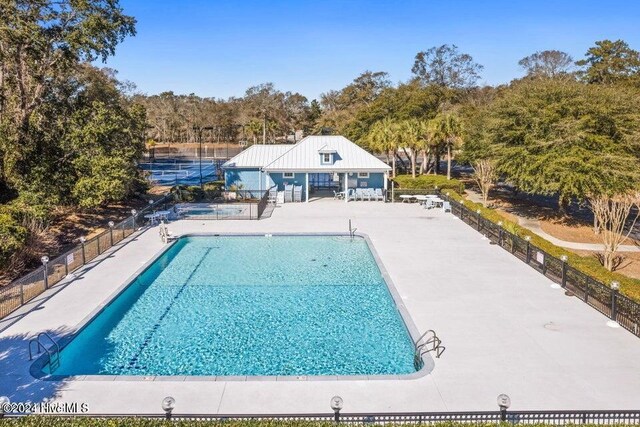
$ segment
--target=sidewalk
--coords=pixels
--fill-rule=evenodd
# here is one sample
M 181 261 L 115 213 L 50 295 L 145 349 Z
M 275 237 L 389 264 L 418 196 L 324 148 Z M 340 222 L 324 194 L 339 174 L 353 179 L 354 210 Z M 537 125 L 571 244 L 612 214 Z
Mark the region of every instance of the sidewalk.
M 549 234 L 542 229 L 539 220 L 520 216 L 512 212 L 508 213 L 518 218 L 518 224 L 557 246 L 569 249 L 589 251 L 604 251 L 604 245 L 602 244 L 572 242 L 559 239 Z M 469 189 L 465 190 L 468 199 L 476 203 L 482 203 L 481 195 Z M 640 252 L 640 247 L 635 245 L 620 245 L 618 248 L 618 252 Z

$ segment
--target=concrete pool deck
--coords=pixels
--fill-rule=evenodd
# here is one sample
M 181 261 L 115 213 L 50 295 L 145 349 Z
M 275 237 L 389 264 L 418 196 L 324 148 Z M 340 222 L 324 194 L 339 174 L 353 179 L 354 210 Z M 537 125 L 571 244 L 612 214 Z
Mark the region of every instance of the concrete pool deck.
M 621 328 L 615 330 L 606 326 L 607 318 L 577 299 L 550 287 L 550 281 L 497 246 L 489 245 L 477 232 L 453 216 L 438 210 L 425 210 L 414 204 L 350 203 L 326 200 L 311 203 L 289 204 L 276 208 L 270 218 L 259 221 L 177 221 L 168 226 L 174 234 L 205 232 L 245 233 L 308 232 L 346 232 L 349 218 L 357 229 L 369 236 L 418 330 L 435 329 L 447 349 L 430 374 L 416 379 L 390 380 L 311 381 L 290 379 L 282 381 L 161 381 L 143 377 L 116 378 L 107 376 L 99 381 L 39 381 L 29 375 L 28 339 L 44 330 L 59 336 L 72 333 L 77 325 L 110 297 L 132 275 L 164 248 L 155 226 L 103 255 L 73 279 L 48 291 L 0 323 L 0 395 L 8 395 L 13 402 L 50 400 L 87 403 L 90 413 L 160 413 L 160 401 L 169 394 L 176 399 L 175 413 L 225 414 L 329 412 L 329 399 L 337 394 L 344 398 L 344 412 L 378 412 L 495 410 L 497 394 L 510 394 L 513 410 L 560 409 L 637 409 L 640 398 L 640 339 Z

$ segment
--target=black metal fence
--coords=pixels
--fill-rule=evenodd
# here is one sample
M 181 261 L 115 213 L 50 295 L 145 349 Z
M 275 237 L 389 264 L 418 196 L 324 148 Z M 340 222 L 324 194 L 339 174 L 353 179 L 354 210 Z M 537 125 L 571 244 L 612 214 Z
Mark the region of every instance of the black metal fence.
M 227 193 L 227 200 L 221 201 L 206 202 L 184 203 L 175 206 L 180 218 L 194 220 L 255 220 L 260 219 L 268 204 L 268 191 L 259 190 L 240 190 L 232 193 Z M 233 198 L 229 199 L 229 194 L 233 194 Z
M 561 285 L 566 291 L 570 292 L 597 310 L 637 336 L 640 336 L 640 304 L 619 293 L 618 289 L 602 283 L 569 265 L 566 259 L 560 259 L 535 246 L 527 239 L 522 238 L 506 230 L 499 225 L 488 220 L 455 200 L 448 198 L 451 203 L 452 213 L 457 216 L 480 233 L 485 235 L 492 243 L 500 246 L 548 278 Z
M 286 414 L 245 415 L 235 414 L 224 415 L 220 414 L 173 414 L 168 417 L 164 414 L 106 415 L 92 414 L 52 415 L 56 417 L 85 417 L 109 419 L 132 417 L 154 419 L 168 418 L 172 420 L 193 421 L 221 421 L 236 420 L 259 421 L 303 421 L 328 423 L 337 421 L 341 424 L 370 424 L 381 425 L 393 423 L 400 424 L 413 424 L 468 423 L 476 424 L 483 423 L 533 424 L 551 424 L 558 425 L 565 424 L 628 425 L 640 423 L 640 410 L 612 410 L 608 411 L 594 410 L 575 411 L 487 411 L 465 412 L 424 412 L 402 413 L 372 413 L 336 414 L 332 413 L 300 415 Z M 15 417 L 20 415 L 10 415 Z
M 174 202 L 172 195 L 167 195 L 143 209 L 98 235 L 85 241 L 53 259 L 43 263 L 39 268 L 16 280 L 6 286 L 0 287 L 0 319 L 6 316 L 39 295 L 46 290 L 54 286 L 70 274 L 90 262 L 110 248 L 128 237 L 146 221 L 145 215 L 156 210 L 162 210 Z

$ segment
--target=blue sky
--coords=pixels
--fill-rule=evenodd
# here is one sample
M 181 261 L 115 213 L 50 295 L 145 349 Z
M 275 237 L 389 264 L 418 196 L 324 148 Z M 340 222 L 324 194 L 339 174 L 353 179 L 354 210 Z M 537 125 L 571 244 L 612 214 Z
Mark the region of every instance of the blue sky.
M 271 81 L 281 90 L 297 91 L 312 99 L 331 89 L 341 89 L 364 70 L 387 71 L 394 82 L 408 80 L 415 53 L 436 45 L 454 44 L 484 66 L 482 82 L 488 84 L 505 83 L 522 74 L 517 64 L 518 60 L 538 50 L 553 49 L 564 50 L 579 60 L 596 40 L 621 38 L 640 51 L 640 1 L 634 0 L 495 0 L 420 0 L 414 1 L 338 0 L 310 1 L 120 0 L 125 12 L 136 17 L 138 34 L 119 46 L 115 57 L 108 59 L 107 66 L 118 69 L 120 78 L 134 82 L 142 93 L 154 94 L 167 90 L 181 93 L 220 98 L 242 95 L 248 86 Z

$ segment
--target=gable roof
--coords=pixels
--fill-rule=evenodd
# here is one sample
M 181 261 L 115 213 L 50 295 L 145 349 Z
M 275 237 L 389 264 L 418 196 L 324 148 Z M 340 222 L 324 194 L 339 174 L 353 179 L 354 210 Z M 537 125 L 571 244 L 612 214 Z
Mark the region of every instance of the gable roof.
M 263 145 L 259 144 L 254 144 L 241 152 L 223 164 L 221 168 L 251 168 L 262 167 L 276 159 L 294 146 L 293 144 L 267 144 Z
M 392 168 L 359 146 L 342 136 L 309 136 L 304 138 L 285 152 L 264 166 L 264 171 L 290 171 L 294 170 L 311 171 L 320 171 L 324 170 L 333 172 L 344 171 L 386 171 Z M 334 152 L 334 164 L 322 164 L 320 152 Z

